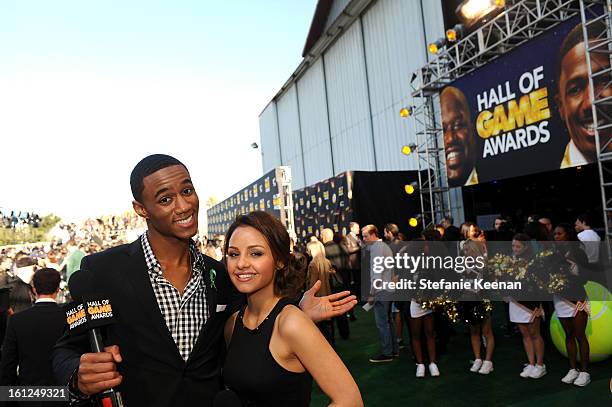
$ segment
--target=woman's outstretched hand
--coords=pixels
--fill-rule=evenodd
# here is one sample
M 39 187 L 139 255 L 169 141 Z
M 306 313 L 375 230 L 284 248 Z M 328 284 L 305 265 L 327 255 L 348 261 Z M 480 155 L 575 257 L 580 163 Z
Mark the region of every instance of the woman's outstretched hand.
M 310 289 L 305 292 L 300 301 L 299 306 L 315 323 L 324 320 L 339 316 L 351 310 L 357 303 L 356 295 L 350 295 L 350 291 L 344 291 L 326 296 L 320 297 L 315 296 L 321 286 L 321 282 L 319 279 Z

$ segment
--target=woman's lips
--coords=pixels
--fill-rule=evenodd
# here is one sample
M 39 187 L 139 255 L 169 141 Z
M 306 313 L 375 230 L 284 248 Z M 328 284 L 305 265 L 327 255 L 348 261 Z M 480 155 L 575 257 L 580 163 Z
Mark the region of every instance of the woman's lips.
M 234 275 L 239 282 L 248 282 L 252 280 L 256 275 L 255 273 L 242 273 L 238 274 L 234 274 Z

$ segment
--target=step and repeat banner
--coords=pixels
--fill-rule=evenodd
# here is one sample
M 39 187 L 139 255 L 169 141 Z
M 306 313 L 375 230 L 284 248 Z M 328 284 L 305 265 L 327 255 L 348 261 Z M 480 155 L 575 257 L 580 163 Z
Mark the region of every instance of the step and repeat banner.
M 320 237 L 320 231 L 325 228 L 330 228 L 336 233 L 346 235 L 349 231 L 350 222 L 355 221 L 362 225 L 375 224 L 381 232 L 386 223 L 395 223 L 406 236 L 411 236 L 410 232 L 409 219 L 421 213 L 419 194 L 408 195 L 405 191 L 405 186 L 409 184 L 415 185 L 419 177 L 417 171 L 347 171 L 312 185 L 292 192 L 294 226 L 298 243 L 307 243 L 312 236 Z M 207 210 L 209 235 L 224 234 L 237 216 L 255 210 L 266 210 L 281 220 L 280 205 L 281 201 L 279 187 L 281 174 L 274 169 L 237 193 Z
M 445 87 L 440 94 L 447 171 L 450 186 L 474 185 L 479 183 L 592 163 L 596 158 L 594 127 L 589 91 L 588 71 L 583 32 L 579 17 L 570 19 Z M 602 97 L 612 96 L 612 91 L 608 85 L 610 74 L 606 73 L 596 79 L 595 87 Z M 606 54 L 592 54 L 593 72 L 610 68 Z M 589 25 L 589 37 L 592 42 L 599 36 L 604 28 L 601 23 Z M 600 131 L 600 138 L 610 137 L 610 129 Z
M 352 172 L 346 172 L 315 184 L 292 192 L 295 231 L 299 241 L 306 241 L 312 236 L 319 236 L 321 229 L 328 227 L 337 232 L 344 234 L 348 233 L 348 226 L 352 219 L 351 194 Z M 276 169 L 269 172 L 240 191 L 207 210 L 209 234 L 214 235 L 224 234 L 237 216 L 256 210 L 264 210 L 281 219 L 279 190 Z
M 296 234 L 299 241 L 307 242 L 311 235 L 319 237 L 322 228 L 330 228 L 336 233 L 347 234 L 349 230 L 349 224 L 353 219 L 353 211 L 351 207 L 352 193 L 352 171 L 339 174 L 335 177 L 324 180 L 318 183 L 293 192 L 294 216 Z
M 209 235 L 224 235 L 237 215 L 246 213 L 257 210 L 266 211 L 281 219 L 279 192 L 276 169 L 274 169 L 225 200 L 207 210 Z

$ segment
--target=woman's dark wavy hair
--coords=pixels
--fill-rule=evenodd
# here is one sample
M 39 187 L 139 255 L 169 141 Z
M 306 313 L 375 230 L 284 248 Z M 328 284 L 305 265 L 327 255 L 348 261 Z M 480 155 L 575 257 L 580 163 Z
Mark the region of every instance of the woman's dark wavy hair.
M 286 297 L 294 298 L 304 286 L 304 262 L 298 261 L 290 251 L 290 238 L 288 232 L 280 221 L 269 213 L 262 211 L 255 211 L 243 215 L 239 215 L 231 225 L 225 235 L 224 248 L 224 253 L 227 253 L 232 234 L 241 226 L 248 226 L 254 228 L 264 236 L 271 250 L 275 264 L 282 263 L 282 268 L 276 270 L 274 278 L 274 294 Z
M 567 236 L 568 241 L 579 241 L 574 226 L 569 223 L 560 223 L 555 227 L 563 229 Z

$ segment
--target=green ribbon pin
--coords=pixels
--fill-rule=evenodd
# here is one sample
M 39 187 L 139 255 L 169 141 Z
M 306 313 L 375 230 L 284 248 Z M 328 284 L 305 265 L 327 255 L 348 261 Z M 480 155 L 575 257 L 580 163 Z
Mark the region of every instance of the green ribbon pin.
M 209 274 L 210 279 L 212 288 L 216 290 L 217 290 L 215 282 L 216 276 L 216 270 L 211 268 Z

